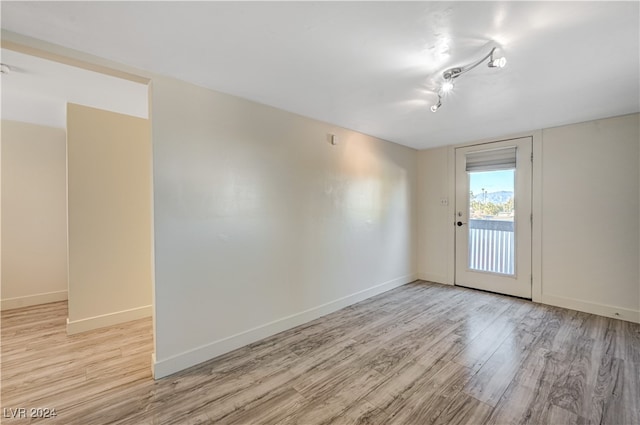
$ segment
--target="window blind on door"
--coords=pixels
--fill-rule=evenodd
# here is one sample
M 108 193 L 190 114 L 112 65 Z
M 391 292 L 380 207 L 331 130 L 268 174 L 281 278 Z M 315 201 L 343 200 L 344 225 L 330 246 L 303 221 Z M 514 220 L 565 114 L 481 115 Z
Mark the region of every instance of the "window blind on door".
M 466 153 L 466 171 L 471 171 L 475 172 L 482 171 L 489 171 L 513 169 L 516 168 L 516 146 L 512 147 Z

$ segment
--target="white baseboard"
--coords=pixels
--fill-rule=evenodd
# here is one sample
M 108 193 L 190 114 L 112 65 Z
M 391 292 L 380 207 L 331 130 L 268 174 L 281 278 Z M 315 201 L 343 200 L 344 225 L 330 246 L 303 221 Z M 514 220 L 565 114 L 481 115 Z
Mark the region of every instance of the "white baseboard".
M 2 311 L 24 307 L 54 302 L 63 301 L 68 299 L 68 291 L 62 291 L 43 293 L 20 297 L 10 298 L 1 300 L 1 306 L 0 308 Z
M 67 335 L 75 334 L 96 329 L 143 318 L 148 317 L 152 315 L 152 306 L 148 305 L 132 309 L 106 314 L 73 321 L 67 320 Z
M 153 374 L 155 379 L 159 379 L 216 357 L 259 340 L 308 322 L 363 300 L 411 282 L 417 279 L 417 274 L 411 274 L 375 286 L 321 305 L 271 322 L 199 347 L 159 360 L 153 354 Z
M 640 323 L 640 311 L 612 306 L 603 304 L 599 304 L 575 299 L 552 295 L 542 294 L 539 300 L 534 301 L 554 306 L 580 311 L 597 315 L 619 319 L 631 322 Z
M 447 276 L 433 274 L 431 273 L 418 273 L 418 278 L 422 280 L 449 285 L 452 285 L 452 283 L 448 282 Z

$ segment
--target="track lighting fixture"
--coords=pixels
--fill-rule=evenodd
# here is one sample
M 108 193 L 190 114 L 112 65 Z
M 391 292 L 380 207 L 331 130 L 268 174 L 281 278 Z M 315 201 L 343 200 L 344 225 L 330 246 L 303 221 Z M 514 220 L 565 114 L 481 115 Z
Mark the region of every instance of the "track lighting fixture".
M 489 60 L 487 64 L 489 68 L 503 68 L 506 64 L 506 58 L 502 57 L 494 57 L 494 54 L 497 48 L 495 46 L 486 56 L 475 62 L 465 66 L 449 68 L 442 73 L 443 81 L 438 92 L 438 103 L 430 107 L 432 112 L 436 112 L 442 105 L 441 103 L 443 94 L 451 91 L 454 87 L 453 80 L 476 67 L 487 60 Z

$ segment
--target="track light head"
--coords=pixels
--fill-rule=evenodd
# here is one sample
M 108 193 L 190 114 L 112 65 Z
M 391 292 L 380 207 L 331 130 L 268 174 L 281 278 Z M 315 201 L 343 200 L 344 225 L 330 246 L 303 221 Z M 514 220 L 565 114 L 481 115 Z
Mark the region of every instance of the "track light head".
M 494 60 L 492 56 L 492 59 L 488 62 L 488 66 L 494 68 L 503 68 L 506 64 L 506 59 L 505 57 L 495 58 Z
M 453 82 L 451 80 L 447 80 L 442 84 L 441 89 L 443 93 L 447 93 L 453 90 L 454 86 Z
M 438 95 L 438 100 L 437 104 L 432 105 L 430 108 L 431 111 L 435 113 L 442 105 L 441 101 L 441 97 L 439 96 Z
M 460 68 L 456 67 L 457 68 L 451 68 L 443 72 L 443 78 L 448 81 L 458 77 L 464 71 Z

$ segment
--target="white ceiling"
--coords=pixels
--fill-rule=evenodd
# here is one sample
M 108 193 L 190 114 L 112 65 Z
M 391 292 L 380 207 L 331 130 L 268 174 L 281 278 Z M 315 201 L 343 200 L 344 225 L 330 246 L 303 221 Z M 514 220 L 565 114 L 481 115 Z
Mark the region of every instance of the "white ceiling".
M 167 75 L 416 148 L 431 147 L 640 111 L 640 2 L 170 2 L 2 2 L 2 28 L 154 72 Z M 428 109 L 438 97 L 433 93 L 444 69 L 474 61 L 487 54 L 491 42 L 500 46 L 509 63 L 502 71 L 482 66 L 461 77 L 439 112 L 433 113 Z
M 66 129 L 66 104 L 69 102 L 148 119 L 148 86 L 130 81 L 36 57 L 1 48 L 1 61 L 11 66 L 10 74 L 2 74 L 2 118 Z

